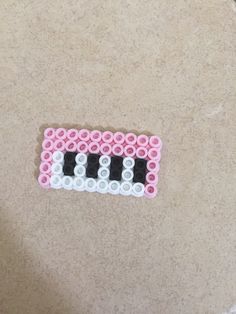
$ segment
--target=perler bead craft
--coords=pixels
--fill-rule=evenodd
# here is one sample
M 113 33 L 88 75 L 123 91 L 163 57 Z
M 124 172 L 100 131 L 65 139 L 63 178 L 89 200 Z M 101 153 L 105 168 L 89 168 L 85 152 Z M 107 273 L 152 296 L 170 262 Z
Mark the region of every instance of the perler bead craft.
M 41 163 L 39 168 L 40 172 L 38 179 L 39 184 L 44 188 L 65 189 L 72 190 L 126 195 L 124 196 L 132 195 L 138 197 L 144 196 L 150 198 L 156 197 L 157 193 L 158 174 L 160 166 L 162 143 L 161 139 L 157 136 L 137 135 L 130 133 L 114 132 L 106 131 L 102 132 L 97 130 L 90 131 L 86 129 L 71 129 L 67 130 L 63 128 L 47 128 L 44 132 L 44 139 L 42 144 Z

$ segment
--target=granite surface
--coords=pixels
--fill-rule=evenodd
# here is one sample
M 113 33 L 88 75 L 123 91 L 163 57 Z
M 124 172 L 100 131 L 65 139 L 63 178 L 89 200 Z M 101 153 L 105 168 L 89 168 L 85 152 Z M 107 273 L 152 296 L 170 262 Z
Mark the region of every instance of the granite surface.
M 232 0 L 180 0 L 176 1 L 100 0 L 40 0 L 6 0 L 0 2 L 0 132 L 1 136 L 0 157 L 1 166 L 0 181 L 0 314 L 122 314 L 222 314 L 236 303 L 236 88 L 236 3 Z M 43 128 L 53 125 L 87 127 L 103 129 L 128 130 L 160 135 L 164 143 L 159 185 L 159 196 L 153 200 L 63 191 L 46 191 L 40 188 L 36 180 L 40 144 Z

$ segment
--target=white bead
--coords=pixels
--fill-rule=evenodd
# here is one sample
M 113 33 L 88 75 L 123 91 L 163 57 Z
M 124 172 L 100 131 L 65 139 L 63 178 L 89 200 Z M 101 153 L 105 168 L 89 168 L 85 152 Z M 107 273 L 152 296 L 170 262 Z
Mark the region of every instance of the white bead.
M 85 190 L 89 192 L 95 192 L 97 187 L 96 180 L 92 178 L 87 178 L 85 181 Z
M 117 181 L 110 181 L 108 188 L 109 193 L 114 194 L 119 194 L 120 190 L 120 183 Z
M 61 178 L 59 175 L 52 175 L 50 179 L 50 185 L 52 188 L 57 189 L 61 188 L 62 185 Z
M 102 194 L 107 193 L 108 189 L 108 184 L 107 180 L 99 179 L 98 178 L 97 185 L 97 192 L 102 193 Z
M 98 177 L 101 179 L 108 179 L 110 174 L 110 170 L 108 168 L 104 167 L 100 167 L 98 171 Z
M 74 189 L 78 191 L 84 191 L 85 187 L 85 179 L 81 177 L 75 177 L 73 181 L 73 189 Z
M 125 181 L 131 181 L 133 178 L 134 174 L 132 170 L 130 169 L 124 169 L 126 170 L 122 171 L 122 179 Z
M 85 176 L 86 170 L 84 166 L 82 165 L 77 165 L 76 167 L 75 165 L 74 172 L 75 176 L 81 177 Z
M 60 151 L 55 151 L 52 156 L 53 161 L 56 163 L 63 163 L 64 161 L 64 154 Z
M 72 177 L 68 176 L 64 176 L 62 179 L 62 184 L 63 188 L 67 190 L 71 190 L 73 186 L 73 181 Z
M 56 175 L 62 175 L 63 173 L 62 165 L 59 163 L 53 163 L 51 168 L 51 172 Z
M 111 157 L 106 155 L 102 155 L 99 159 L 99 163 L 101 167 L 109 167 L 109 166 L 111 162 Z
M 123 181 L 125 182 L 121 183 L 120 192 L 120 194 L 125 195 L 127 196 L 132 194 L 132 183 L 127 181 Z
M 82 165 L 86 165 L 87 161 L 87 155 L 83 153 L 78 153 L 76 156 L 75 160 L 77 164 Z
M 135 183 L 134 182 L 132 189 L 132 194 L 137 197 L 140 197 L 144 195 L 144 192 L 145 188 L 143 184 L 139 182 Z
M 125 157 L 123 160 L 123 164 L 124 168 L 132 169 L 134 167 L 135 161 L 133 158 L 129 157 Z

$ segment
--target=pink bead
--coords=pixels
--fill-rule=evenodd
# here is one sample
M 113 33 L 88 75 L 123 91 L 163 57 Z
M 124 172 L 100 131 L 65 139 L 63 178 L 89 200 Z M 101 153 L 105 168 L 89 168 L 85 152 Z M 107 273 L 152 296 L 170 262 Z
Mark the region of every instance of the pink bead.
M 58 128 L 57 130 L 56 128 L 55 134 L 57 138 L 62 140 L 66 139 L 67 133 L 66 129 L 64 128 Z
M 87 153 L 88 151 L 88 144 L 84 141 L 80 141 L 77 145 L 77 151 L 83 153 Z
M 150 198 L 154 198 L 157 194 L 157 188 L 156 186 L 151 184 L 147 184 L 145 187 L 145 193 L 146 197 Z
M 46 129 L 45 129 L 44 133 L 44 137 L 48 139 L 54 139 L 55 137 L 55 132 L 54 128 L 48 128 Z
M 147 183 L 153 184 L 157 184 L 158 180 L 158 175 L 154 172 L 148 172 L 146 176 L 146 179 Z
M 54 150 L 63 151 L 65 150 L 65 142 L 62 140 L 59 139 L 55 141 L 54 146 Z
M 162 146 L 162 142 L 161 139 L 157 136 L 151 136 L 149 140 L 149 143 L 151 147 L 160 148 L 161 150 Z
M 107 143 L 103 143 L 102 145 L 101 143 L 100 150 L 101 154 L 104 155 L 111 155 L 112 149 L 111 145 Z
M 40 164 L 40 168 L 39 168 L 41 173 L 48 174 L 51 172 L 51 164 L 48 162 L 43 162 Z
M 96 142 L 100 142 L 102 138 L 102 134 L 101 132 L 97 130 L 93 130 L 90 134 L 90 137 L 91 141 Z
M 124 152 L 124 149 L 122 145 L 120 144 L 114 144 L 112 147 L 112 153 L 117 156 L 122 156 Z
M 139 146 L 143 146 L 143 147 L 147 146 L 147 145 L 149 141 L 149 140 L 148 136 L 144 135 L 139 135 L 137 139 L 137 143 Z
M 147 167 L 148 171 L 155 172 L 159 172 L 160 166 L 157 160 L 149 160 L 147 163 Z
M 65 145 L 65 150 L 71 152 L 75 152 L 77 148 L 77 145 L 75 141 L 69 140 L 68 140 Z
M 150 159 L 160 161 L 161 157 L 161 153 L 160 153 L 159 149 L 155 148 L 151 148 L 150 150 L 149 148 L 148 155 L 148 156 Z
M 110 131 L 105 131 L 104 133 L 103 131 L 102 138 L 103 142 L 108 143 L 112 143 L 113 141 L 113 133 Z
M 79 138 L 81 141 L 85 141 L 85 142 L 89 141 L 90 137 L 90 131 L 86 129 L 81 129 L 78 133 Z
M 76 141 L 78 138 L 78 131 L 75 129 L 69 129 L 67 132 L 67 137 L 69 140 Z
M 127 133 L 125 136 L 125 142 L 130 145 L 135 145 L 137 141 L 137 136 L 133 133 Z
M 134 157 L 136 153 L 136 148 L 134 146 L 130 145 L 126 145 L 124 148 L 124 155 L 128 157 Z
M 100 149 L 100 145 L 96 142 L 91 142 L 88 147 L 89 152 L 92 153 L 98 154 Z
M 125 137 L 124 133 L 120 132 L 116 132 L 114 135 L 114 139 L 113 139 L 116 144 L 123 144 L 125 140 Z
M 148 153 L 147 149 L 144 147 L 138 147 L 136 151 L 136 155 L 138 158 L 142 158 L 145 159 L 147 157 Z
M 41 154 L 41 160 L 45 162 L 49 162 L 52 161 L 52 153 L 48 151 L 43 151 Z
M 38 181 L 41 187 L 45 188 L 49 188 L 50 179 L 48 175 L 46 174 L 40 174 L 38 178 Z
M 53 141 L 49 139 L 45 139 L 42 144 L 43 149 L 48 151 L 52 151 L 53 149 Z

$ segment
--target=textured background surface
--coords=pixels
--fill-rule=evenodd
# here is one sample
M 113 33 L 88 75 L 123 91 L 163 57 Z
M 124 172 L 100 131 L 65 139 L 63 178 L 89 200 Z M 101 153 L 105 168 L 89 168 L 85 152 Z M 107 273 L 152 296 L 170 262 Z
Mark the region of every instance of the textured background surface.
M 110 313 L 147 314 L 219 314 L 236 302 L 236 212 L 235 208 L 236 150 L 236 69 L 235 65 L 236 45 L 236 4 L 232 1 L 199 0 L 159 1 L 155 0 L 143 1 L 134 0 L 118 1 L 79 0 L 62 1 L 5 0 L 0 2 L 0 130 L 1 134 L 0 159 L 1 164 L 0 257 L 0 314 L 42 314 L 46 313 L 67 314 L 105 314 Z M 165 144 L 159 185 L 160 193 L 158 199 L 150 200 L 61 191 L 45 191 L 40 189 L 35 178 L 38 160 L 39 142 L 43 127 L 53 125 L 73 125 L 145 131 L 160 134 Z

